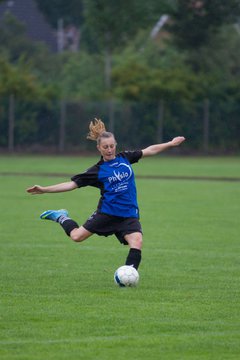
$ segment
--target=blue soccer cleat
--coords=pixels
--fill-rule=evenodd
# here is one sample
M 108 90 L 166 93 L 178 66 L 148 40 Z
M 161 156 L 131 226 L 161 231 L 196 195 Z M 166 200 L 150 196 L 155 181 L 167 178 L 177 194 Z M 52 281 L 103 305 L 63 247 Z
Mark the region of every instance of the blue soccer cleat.
M 51 220 L 57 222 L 58 218 L 63 215 L 67 217 L 68 217 L 68 211 L 64 209 L 59 209 L 61 210 L 48 210 L 44 212 L 40 215 L 40 218 L 44 220 Z

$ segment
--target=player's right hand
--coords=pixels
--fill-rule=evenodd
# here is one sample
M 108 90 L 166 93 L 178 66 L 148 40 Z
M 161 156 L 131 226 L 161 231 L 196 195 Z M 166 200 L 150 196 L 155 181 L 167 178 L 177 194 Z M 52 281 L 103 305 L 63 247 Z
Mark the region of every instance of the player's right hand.
M 38 185 L 35 185 L 31 187 L 25 190 L 32 195 L 41 194 L 45 193 L 44 192 L 43 187 Z

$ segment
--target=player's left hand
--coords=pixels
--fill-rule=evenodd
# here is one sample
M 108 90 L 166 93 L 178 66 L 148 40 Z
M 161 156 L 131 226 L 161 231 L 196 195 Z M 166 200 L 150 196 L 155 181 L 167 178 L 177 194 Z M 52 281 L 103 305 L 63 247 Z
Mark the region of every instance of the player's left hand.
M 181 143 L 185 141 L 185 137 L 181 136 L 180 136 L 173 138 L 171 142 L 172 146 L 177 146 L 181 144 Z

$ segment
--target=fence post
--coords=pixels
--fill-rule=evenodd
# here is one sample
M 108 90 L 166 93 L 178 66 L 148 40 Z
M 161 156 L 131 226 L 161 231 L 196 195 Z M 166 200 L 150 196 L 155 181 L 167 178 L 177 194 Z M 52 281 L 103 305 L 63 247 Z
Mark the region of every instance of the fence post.
M 163 141 L 163 128 L 164 110 L 164 102 L 161 98 L 158 103 L 158 107 L 157 122 L 157 139 L 156 139 L 158 143 L 162 143 Z
M 115 123 L 115 118 L 114 105 L 114 101 L 111 97 L 108 101 L 108 108 L 109 124 L 109 131 L 113 133 L 114 133 Z
M 204 99 L 203 108 L 203 151 L 207 153 L 209 149 L 209 111 L 210 103 L 208 98 Z
M 13 152 L 14 150 L 14 136 L 15 118 L 15 99 L 14 94 L 11 94 L 9 97 L 9 103 L 8 122 L 8 148 L 9 152 Z
M 65 133 L 66 113 L 66 101 L 65 99 L 61 99 L 60 104 L 60 118 L 59 135 L 59 151 L 60 153 L 64 152 L 65 148 Z

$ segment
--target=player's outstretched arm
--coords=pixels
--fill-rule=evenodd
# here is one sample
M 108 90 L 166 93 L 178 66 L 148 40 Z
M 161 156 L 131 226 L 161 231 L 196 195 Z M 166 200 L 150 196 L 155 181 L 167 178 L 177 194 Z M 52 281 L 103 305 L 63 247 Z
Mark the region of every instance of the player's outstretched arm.
M 61 183 L 54 185 L 49 186 L 45 186 L 35 185 L 31 187 L 26 190 L 27 192 L 33 195 L 40 194 L 49 193 L 53 193 L 64 192 L 73 190 L 77 188 L 77 184 L 75 182 L 71 181 L 69 182 Z
M 173 138 L 171 141 L 164 143 L 152 145 L 142 150 L 143 157 L 155 155 L 161 152 L 173 147 L 178 146 L 183 142 L 185 141 L 185 138 L 183 136 L 180 136 Z

